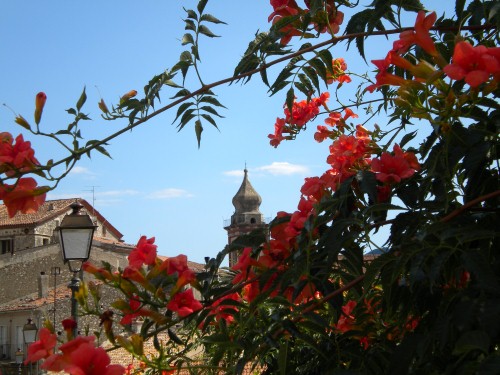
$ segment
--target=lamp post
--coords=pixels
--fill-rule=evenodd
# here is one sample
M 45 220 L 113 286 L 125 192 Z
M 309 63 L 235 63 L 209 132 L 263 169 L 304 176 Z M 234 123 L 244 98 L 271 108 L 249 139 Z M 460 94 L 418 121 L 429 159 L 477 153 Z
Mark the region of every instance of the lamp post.
M 36 341 L 37 331 L 38 333 L 38 328 L 34 322 L 33 323 L 32 319 L 28 319 L 27 323 L 23 325 L 23 339 L 26 347 L 30 345 L 32 343 Z M 32 373 L 32 363 L 30 363 L 29 370 L 29 374 L 31 375 Z
M 96 228 L 89 215 L 80 213 L 80 211 L 83 207 L 80 203 L 76 202 L 71 205 L 73 211 L 64 217 L 61 223 L 57 229 L 59 232 L 60 245 L 64 262 L 68 264 L 70 271 L 74 273 L 71 282 L 68 286 L 72 290 L 71 299 L 71 311 L 72 317 L 75 322 L 73 329 L 73 337 L 76 337 L 77 333 L 78 318 L 77 303 L 75 295 L 79 288 L 80 282 L 77 274 L 81 269 L 83 263 L 89 258 L 91 249 L 93 234 Z

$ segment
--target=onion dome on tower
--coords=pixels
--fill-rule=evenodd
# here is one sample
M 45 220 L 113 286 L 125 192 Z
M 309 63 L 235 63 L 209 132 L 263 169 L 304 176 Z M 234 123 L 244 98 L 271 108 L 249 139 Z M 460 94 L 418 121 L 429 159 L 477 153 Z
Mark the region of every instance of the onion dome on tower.
M 262 198 L 253 187 L 248 178 L 248 172 L 245 167 L 243 181 L 239 189 L 233 198 L 232 201 L 235 210 L 231 218 L 230 224 L 224 228 L 228 231 L 228 243 L 231 244 L 238 236 L 249 233 L 257 229 L 264 229 L 267 233 L 267 225 L 262 214 L 259 209 L 262 202 Z M 231 267 L 237 262 L 238 254 L 232 251 L 229 258 L 229 266 Z

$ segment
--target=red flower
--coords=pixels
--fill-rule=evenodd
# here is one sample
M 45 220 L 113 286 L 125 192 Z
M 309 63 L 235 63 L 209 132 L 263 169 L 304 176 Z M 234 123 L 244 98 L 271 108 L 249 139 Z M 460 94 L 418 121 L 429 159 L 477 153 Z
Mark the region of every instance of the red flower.
M 226 321 L 226 323 L 230 323 L 234 322 L 234 313 L 238 312 L 238 308 L 231 304 L 227 304 L 227 302 L 240 302 L 242 297 L 237 293 L 233 293 L 218 299 L 211 304 L 210 309 L 209 315 L 215 315 L 216 322 L 222 319 Z
M 120 365 L 110 365 L 110 358 L 106 351 L 100 347 L 95 347 L 92 343 L 87 343 L 81 345 L 71 353 L 69 363 L 64 367 L 64 371 L 69 374 L 76 375 L 123 375 L 126 369 Z
M 464 79 L 473 89 L 483 83 L 487 82 L 492 73 L 496 81 L 500 76 L 500 47 L 490 48 L 480 45 L 474 47 L 468 42 L 463 41 L 456 44 L 453 55 L 452 63 L 443 68 L 444 72 L 451 78 L 456 80 L 460 80 Z
M 156 260 L 157 250 L 157 245 L 154 245 L 155 238 L 154 237 L 147 239 L 146 236 L 142 236 L 138 242 L 136 246 L 131 252 L 128 257 L 130 267 L 140 268 L 143 264 L 150 265 L 154 265 Z
M 416 168 L 411 166 L 407 159 L 412 157 L 405 157 L 405 154 L 401 150 L 397 144 L 394 148 L 395 154 L 394 156 L 387 152 L 382 153 L 381 157 L 372 160 L 372 171 L 376 173 L 376 178 L 383 183 L 391 184 L 398 183 L 403 179 L 411 177 L 416 172 Z
M 8 176 L 13 176 L 18 172 L 23 172 L 32 170 L 35 166 L 40 164 L 34 155 L 34 151 L 31 147 L 31 142 L 25 142 L 22 135 L 17 136 L 14 144 L 11 133 L 5 132 L 0 134 L 0 173 L 3 172 Z
M 273 147 L 277 147 L 285 138 L 283 135 L 283 131 L 284 133 L 286 122 L 285 124 L 285 119 L 281 118 L 277 118 L 276 120 L 275 127 L 275 133 L 273 134 L 269 134 L 267 138 L 271 138 L 270 143 Z
M 330 137 L 330 136 L 334 133 L 325 126 L 319 125 L 321 126 L 317 126 L 317 132 L 315 132 L 314 137 L 315 140 L 319 143 L 323 142 L 326 139 Z
M 189 315 L 199 310 L 203 307 L 199 301 L 194 298 L 192 289 L 187 289 L 186 291 L 177 293 L 174 295 L 167 305 L 167 308 L 172 311 L 177 313 L 180 317 L 184 317 Z
M 131 324 L 134 319 L 138 317 L 145 316 L 150 316 L 152 311 L 145 309 L 141 308 L 141 303 L 137 296 L 133 295 L 128 301 L 128 305 L 122 310 L 125 314 L 123 318 L 120 320 L 120 324 L 124 325 Z
M 176 283 L 176 288 L 181 288 L 186 285 L 192 283 L 196 278 L 195 273 L 188 267 L 187 262 L 187 256 L 182 254 L 166 259 L 160 266 L 161 271 L 166 269 L 168 275 L 177 274 L 178 279 Z
M 327 158 L 327 162 L 331 165 L 336 177 L 339 183 L 351 176 L 358 170 L 365 168 L 369 165 L 369 150 L 368 148 L 369 138 L 359 138 L 352 136 L 341 135 L 330 147 L 330 154 Z
M 270 3 L 274 10 L 268 18 L 269 23 L 274 17 L 279 16 L 289 16 L 298 14 L 300 9 L 294 0 L 270 0 Z
M 426 16 L 424 11 L 419 11 L 415 23 L 414 30 L 403 31 L 400 35 L 400 39 L 394 43 L 393 50 L 400 54 L 405 53 L 411 46 L 415 44 L 419 46 L 432 56 L 436 56 L 439 54 L 433 40 L 430 35 L 429 31 L 435 23 L 437 16 L 435 12 L 433 12 Z
M 36 213 L 41 205 L 45 202 L 47 187 L 37 187 L 36 181 L 32 178 L 20 178 L 17 183 L 17 185 L 0 185 L 0 200 L 3 200 L 7 208 L 8 213 L 11 218 L 15 216 L 18 211 L 24 214 Z
M 343 58 L 339 58 L 332 60 L 333 72 L 333 73 L 328 75 L 327 78 L 327 83 L 330 84 L 336 81 L 336 82 L 343 83 L 347 83 L 351 82 L 351 77 L 350 79 L 349 75 L 345 74 L 345 70 L 347 70 L 347 65 L 344 60 Z
M 231 266 L 234 271 L 240 271 L 238 275 L 236 275 L 232 281 L 233 284 L 237 284 L 243 281 L 247 280 L 251 267 L 259 264 L 252 256 L 252 247 L 245 247 L 242 252 L 238 259 L 238 261 L 235 265 Z
M 39 340 L 29 345 L 28 350 L 27 358 L 25 363 L 38 361 L 38 360 L 46 358 L 53 354 L 55 347 L 57 343 L 57 337 L 55 334 L 51 333 L 49 329 L 45 328 L 41 328 L 39 332 Z
M 345 304 L 342 308 L 342 314 L 337 322 L 336 328 L 340 331 L 344 333 L 351 330 L 355 327 L 355 318 L 352 313 L 358 302 L 351 300 Z

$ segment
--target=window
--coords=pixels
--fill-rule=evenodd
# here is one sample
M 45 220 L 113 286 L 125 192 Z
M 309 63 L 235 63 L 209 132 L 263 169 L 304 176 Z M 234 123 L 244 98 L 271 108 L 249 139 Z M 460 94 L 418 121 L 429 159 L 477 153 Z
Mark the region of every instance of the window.
M 4 359 L 7 358 L 8 354 L 7 339 L 7 333 L 6 326 L 0 326 L 0 359 Z
M 47 238 L 43 238 L 43 245 L 48 245 L 49 243 L 49 239 Z
M 23 350 L 24 343 L 23 330 L 22 331 L 23 327 L 21 326 L 16 326 L 16 348 Z
M 3 254 L 9 253 L 12 252 L 13 246 L 13 239 L 1 239 L 0 242 L 0 253 Z

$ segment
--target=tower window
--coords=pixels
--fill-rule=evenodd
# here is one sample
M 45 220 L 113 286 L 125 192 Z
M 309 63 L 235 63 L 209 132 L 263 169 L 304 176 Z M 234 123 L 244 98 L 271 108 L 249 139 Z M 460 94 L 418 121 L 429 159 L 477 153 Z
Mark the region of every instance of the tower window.
M 255 224 L 256 223 L 256 219 L 255 218 L 251 218 L 250 222 L 251 224 Z

